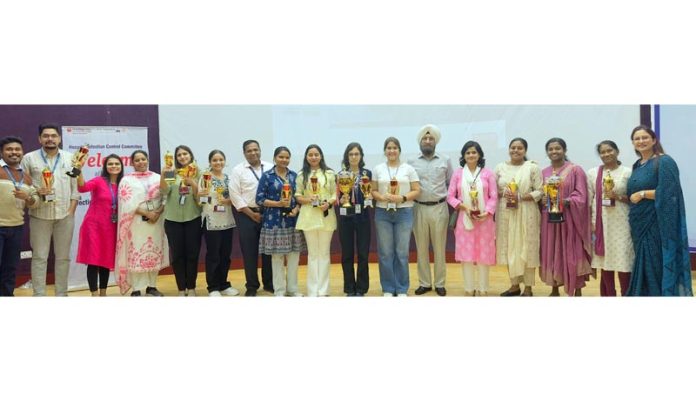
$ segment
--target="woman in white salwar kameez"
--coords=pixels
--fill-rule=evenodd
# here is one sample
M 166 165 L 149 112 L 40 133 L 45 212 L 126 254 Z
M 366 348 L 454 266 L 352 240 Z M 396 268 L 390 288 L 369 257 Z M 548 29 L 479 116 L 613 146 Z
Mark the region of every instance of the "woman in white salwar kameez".
M 149 295 L 154 296 L 163 296 L 156 288 L 156 281 L 159 270 L 169 265 L 169 250 L 164 228 L 164 219 L 160 217 L 164 208 L 160 191 L 160 175 L 148 170 L 148 156 L 143 150 L 136 150 L 130 158 L 136 172 L 124 176 L 119 186 L 118 195 L 118 233 L 115 268 L 117 281 L 122 295 L 132 288 L 131 296 Z
M 532 289 L 535 282 L 535 273 L 540 264 L 539 256 L 540 236 L 540 212 L 538 203 L 542 196 L 542 182 L 540 169 L 534 161 L 526 160 L 527 142 L 522 138 L 514 138 L 509 145 L 510 161 L 499 163 L 495 168 L 495 172 L 498 189 L 498 193 L 501 198 L 498 204 L 496 215 L 496 233 L 497 265 L 507 265 L 511 283 L 511 287 L 500 296 L 533 296 Z M 523 282 L 525 287 L 523 293 L 520 286 Z
M 589 170 L 587 174 L 588 182 L 588 195 L 592 208 L 592 229 L 594 236 L 593 257 L 591 267 L 595 269 L 601 269 L 600 290 L 600 296 L 616 296 L 615 279 L 615 271 L 618 275 L 622 297 L 627 292 L 633 267 L 634 257 L 629 220 L 629 200 L 627 194 L 628 181 L 632 173 L 630 168 L 622 166 L 618 158 L 619 151 L 617 145 L 612 141 L 606 140 L 597 145 L 597 151 L 604 165 Z

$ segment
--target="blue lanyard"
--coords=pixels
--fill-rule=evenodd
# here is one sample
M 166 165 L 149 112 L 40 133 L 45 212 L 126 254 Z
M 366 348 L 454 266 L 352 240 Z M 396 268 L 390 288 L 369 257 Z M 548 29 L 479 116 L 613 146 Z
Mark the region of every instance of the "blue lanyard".
M 111 183 L 108 179 L 104 177 L 104 181 L 105 180 L 110 192 L 112 200 L 112 205 L 111 207 L 114 212 L 117 208 L 117 199 L 116 194 L 113 190 L 112 184 Z
M 57 154 L 56 160 L 51 171 L 53 175 L 55 172 L 55 170 L 60 160 L 60 157 L 61 155 L 59 151 Z M 46 166 L 50 167 L 45 155 L 44 154 L 43 150 L 40 150 L 40 153 L 44 162 L 46 165 Z
M 3 167 L 7 173 L 7 174 L 15 187 L 15 188 L 19 189 L 24 182 L 24 173 L 20 168 L 19 172 L 20 176 L 19 183 L 15 180 L 13 175 L 11 171 L 7 165 L 3 166 Z

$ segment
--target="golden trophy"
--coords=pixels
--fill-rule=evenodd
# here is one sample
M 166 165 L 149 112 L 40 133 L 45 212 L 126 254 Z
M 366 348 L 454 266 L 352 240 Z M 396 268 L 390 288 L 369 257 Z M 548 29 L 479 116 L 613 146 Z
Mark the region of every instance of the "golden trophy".
M 548 178 L 546 183 L 544 186 L 544 191 L 546 195 L 546 206 L 548 213 L 548 221 L 551 223 L 560 223 L 564 222 L 563 209 L 563 203 L 560 196 L 562 184 L 562 181 L 560 177 L 554 174 Z
M 42 171 L 42 176 L 43 186 L 49 190 L 48 194 L 41 196 L 45 202 L 55 202 L 56 196 L 53 190 L 54 177 L 52 171 L 46 166 Z
M 518 186 L 514 179 L 514 177 L 509 184 L 508 182 L 507 188 L 510 194 L 511 194 L 511 199 L 506 200 L 506 208 L 511 209 L 516 209 L 518 206 Z
M 283 179 L 283 184 L 281 194 L 281 201 L 291 201 L 292 193 L 292 189 L 290 184 L 288 180 L 287 179 Z M 291 214 L 292 209 L 293 208 L 289 207 L 287 208 L 283 208 L 281 212 L 282 216 L 287 216 L 290 212 Z
M 615 185 L 615 183 L 609 171 L 607 171 L 607 175 L 603 179 L 603 187 L 602 202 L 602 206 L 609 207 L 615 207 L 615 199 L 609 197 L 609 193 L 613 192 Z
M 210 204 L 212 200 L 210 195 L 210 191 L 212 187 L 212 173 L 208 170 L 202 173 L 201 182 L 201 191 L 204 195 L 199 196 L 199 204 Z
M 390 179 L 389 189 L 388 190 L 390 195 L 396 195 L 399 191 L 399 185 L 397 180 L 395 176 Z M 396 212 L 397 210 L 397 206 L 395 202 L 387 202 L 387 206 L 386 210 L 389 211 Z
M 316 176 L 316 172 L 315 170 L 310 178 L 311 191 L 312 197 L 311 205 L 314 207 L 319 207 L 320 203 L 318 195 L 318 177 Z
M 71 163 L 72 165 L 72 170 L 65 173 L 69 176 L 75 178 L 81 174 L 81 170 L 83 166 L 86 161 L 89 150 L 87 146 L 80 146 L 79 151 L 73 154 Z
M 216 201 L 217 203 L 214 207 L 214 211 L 217 212 L 225 212 L 225 206 L 221 203 L 223 202 L 225 198 L 224 194 L 225 188 L 221 186 L 215 189 L 216 193 L 217 193 L 217 197 Z
M 166 151 L 164 158 L 164 164 L 167 169 L 171 169 L 174 165 L 174 156 L 170 151 Z M 176 180 L 176 172 L 173 170 L 169 171 L 164 171 L 164 178 L 165 182 L 169 185 L 173 184 Z
M 364 199 L 363 203 L 364 207 L 373 207 L 371 196 L 371 181 L 364 170 L 363 174 L 360 179 L 360 189 L 363 195 Z
M 470 215 L 473 217 L 479 216 L 481 212 L 479 209 L 478 192 L 475 182 L 473 182 L 470 187 L 469 194 L 471 201 L 472 206 L 470 210 Z
M 337 179 L 340 192 L 349 198 L 340 206 L 343 208 L 349 208 L 353 206 L 351 202 L 351 194 L 354 182 L 354 178 L 352 173 L 344 169 L 340 171 L 337 175 Z

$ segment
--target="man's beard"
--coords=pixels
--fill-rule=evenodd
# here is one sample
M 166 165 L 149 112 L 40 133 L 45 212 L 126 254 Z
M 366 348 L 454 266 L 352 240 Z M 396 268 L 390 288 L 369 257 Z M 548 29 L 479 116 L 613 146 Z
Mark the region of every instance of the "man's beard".
M 421 147 L 421 152 L 426 156 L 432 156 L 434 153 L 434 147 Z

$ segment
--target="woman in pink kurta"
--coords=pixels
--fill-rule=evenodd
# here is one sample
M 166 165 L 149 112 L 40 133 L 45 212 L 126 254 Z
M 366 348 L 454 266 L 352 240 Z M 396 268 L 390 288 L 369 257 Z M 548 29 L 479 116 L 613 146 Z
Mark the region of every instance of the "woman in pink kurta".
M 591 249 L 590 216 L 586 176 L 581 167 L 573 164 L 566 160 L 566 142 L 559 138 L 553 138 L 546 142 L 546 151 L 552 165 L 542 170 L 542 178 L 544 185 L 548 184 L 550 177 L 560 178 L 561 183 L 558 195 L 562 203 L 563 222 L 556 223 L 550 222 L 546 194 L 542 200 L 541 241 L 541 263 L 540 274 L 542 281 L 553 287 L 551 296 L 559 296 L 559 286 L 564 286 L 565 294 L 580 296 L 591 271 Z
M 88 284 L 93 296 L 97 296 L 97 276 L 99 280 L 99 296 L 105 296 L 110 272 L 114 270 L 117 222 L 118 185 L 123 175 L 123 165 L 121 160 L 116 154 L 111 154 L 104 159 L 101 175 L 86 182 L 81 174 L 77 177 L 78 191 L 82 193 L 91 192 L 90 204 L 80 228 L 78 250 L 76 261 L 87 265 L 87 276 Z
M 449 185 L 448 203 L 459 211 L 454 233 L 456 238 L 455 249 L 455 260 L 462 262 L 465 291 L 466 295 L 475 295 L 474 265 L 477 266 L 479 278 L 478 283 L 478 295 L 486 295 L 488 290 L 489 267 L 496 264 L 495 233 L 495 224 L 493 219 L 498 201 L 497 188 L 494 172 L 484 168 L 485 164 L 484 154 L 479 144 L 473 141 L 469 141 L 462 147 L 460 162 L 462 168 L 455 171 Z

